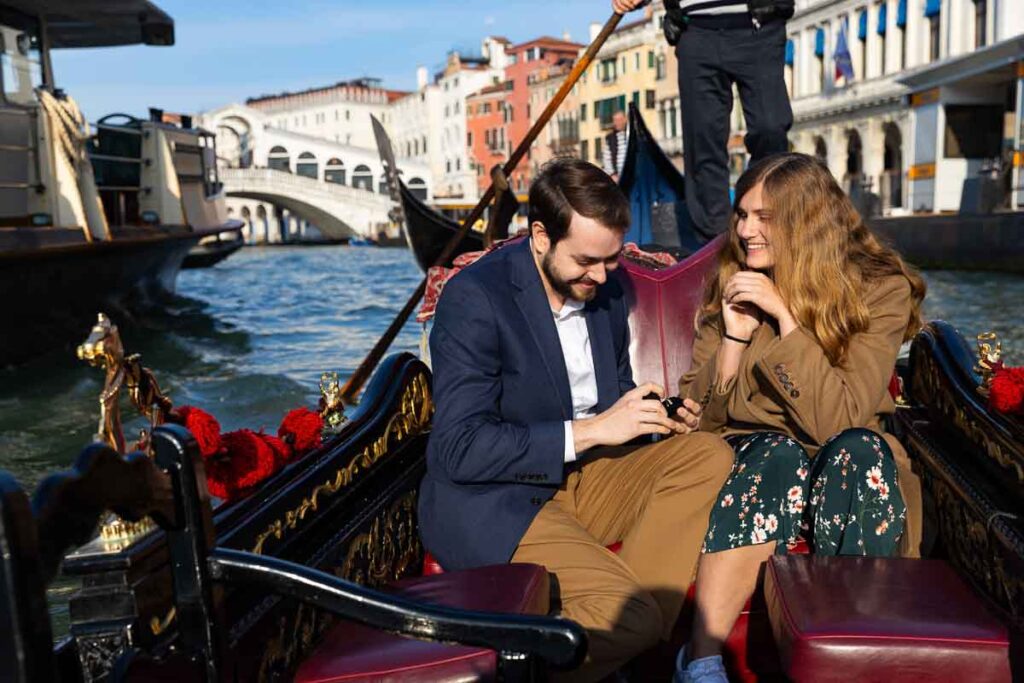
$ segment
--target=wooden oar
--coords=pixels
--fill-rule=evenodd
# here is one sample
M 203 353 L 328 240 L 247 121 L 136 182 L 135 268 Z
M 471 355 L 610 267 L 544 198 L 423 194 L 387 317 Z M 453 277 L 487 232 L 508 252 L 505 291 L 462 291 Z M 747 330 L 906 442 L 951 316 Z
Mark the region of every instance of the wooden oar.
M 609 19 L 567 76 L 562 85 L 543 112 L 514 151 L 503 167 L 506 176 L 510 176 L 533 142 L 567 96 L 579 78 L 587 69 L 606 40 L 615 29 L 622 18 L 621 14 L 615 13 Z M 342 399 L 351 404 L 423 296 L 428 281 L 424 278 L 391 324 L 346 383 L 342 389 Z M 494 197 L 495 189 L 492 183 L 463 222 L 458 232 L 451 238 L 435 261 L 434 266 L 446 264 L 471 227 L 482 215 L 487 205 Z

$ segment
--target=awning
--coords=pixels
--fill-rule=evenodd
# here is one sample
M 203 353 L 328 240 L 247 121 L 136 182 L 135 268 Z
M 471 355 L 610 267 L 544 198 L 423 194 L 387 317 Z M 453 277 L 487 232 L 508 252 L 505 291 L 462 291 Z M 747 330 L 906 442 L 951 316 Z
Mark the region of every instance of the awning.
M 790 39 L 786 41 L 785 50 L 785 64 L 789 66 L 793 66 L 794 62 L 795 50 L 794 41 Z
M 868 16 L 866 8 L 860 12 L 858 19 L 858 39 L 864 42 L 867 38 L 868 28 Z
M 823 57 L 825 52 L 825 29 L 820 27 L 816 30 L 815 39 L 815 55 L 818 57 Z
M 907 20 L 907 0 L 900 0 L 897 9 L 896 26 L 905 29 Z
M 958 84 L 972 84 L 985 87 L 1015 81 L 1018 63 L 1024 59 L 1024 35 L 1015 37 L 963 54 L 931 63 L 905 73 L 897 82 L 909 87 L 912 91 L 917 92 L 947 85 Z
M 0 10 L 0 22 L 18 29 L 36 31 L 41 17 L 46 19 L 51 48 L 96 47 L 141 44 L 168 46 L 174 44 L 174 23 L 171 17 L 147 0 L 3 0 Z
M 884 36 L 886 34 L 887 24 L 887 10 L 888 4 L 884 2 L 879 7 L 878 21 L 876 30 L 876 34 Z
M 926 0 L 924 12 L 924 16 L 929 18 L 940 14 L 941 10 L 942 0 Z

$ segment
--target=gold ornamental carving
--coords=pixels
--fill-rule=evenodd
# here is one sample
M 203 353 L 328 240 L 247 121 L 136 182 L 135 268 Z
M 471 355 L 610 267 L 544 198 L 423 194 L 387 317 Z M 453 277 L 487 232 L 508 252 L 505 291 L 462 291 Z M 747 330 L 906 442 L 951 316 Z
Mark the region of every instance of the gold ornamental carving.
M 996 370 L 1002 366 L 1001 353 L 1001 342 L 995 332 L 990 331 L 976 335 L 977 343 L 978 361 L 973 370 L 981 376 L 981 380 L 978 390 L 983 396 L 988 396 L 990 384 Z
M 998 543 L 993 541 L 992 533 L 967 506 L 965 502 L 942 477 L 928 470 L 926 477 L 935 498 L 938 521 L 952 560 L 994 601 L 1004 609 L 1018 625 L 1024 625 L 1024 577 L 1017 572 L 1007 569 L 1004 555 Z
M 376 588 L 408 575 L 422 564 L 422 552 L 416 524 L 416 508 L 417 492 L 413 490 L 403 495 L 371 521 L 369 531 L 356 537 L 350 544 L 343 566 L 333 573 L 347 580 Z M 299 604 L 293 613 L 280 615 L 276 633 L 264 646 L 257 677 L 258 681 L 272 681 L 288 675 L 305 657 L 322 634 L 336 620 L 330 614 L 304 604 Z
M 340 432 L 347 420 L 344 414 L 345 407 L 342 398 L 342 392 L 338 372 L 323 372 L 319 382 L 321 396 L 318 406 L 318 411 L 323 421 L 325 434 L 333 435 Z
M 990 434 L 986 426 L 969 413 L 969 410 L 955 400 L 946 386 L 937 367 L 930 355 L 922 353 L 918 360 L 915 385 L 924 388 L 924 394 L 930 397 L 933 404 L 941 414 L 947 417 L 959 431 L 973 443 L 983 450 L 986 456 L 1002 467 L 1015 473 L 1017 484 L 1024 484 L 1024 463 L 1014 458 L 1012 453 Z
M 76 348 L 77 357 L 93 366 L 105 369 L 106 373 L 104 387 L 100 395 L 100 418 L 96 438 L 123 454 L 127 451 L 122 427 L 119 401 L 122 389 L 127 389 L 130 400 L 141 413 L 149 419 L 151 429 L 165 422 L 172 407 L 172 401 L 162 393 L 153 373 L 142 365 L 140 354 L 126 355 L 118 329 L 105 314 L 99 312 L 97 322 L 84 342 Z M 143 434 L 138 448 L 145 451 L 148 446 L 148 436 Z
M 284 680 L 311 650 L 316 640 L 333 621 L 331 615 L 308 605 L 299 603 L 290 619 L 288 614 L 281 615 L 278 621 L 278 633 L 263 645 L 257 679 L 260 683 Z
M 343 579 L 374 588 L 383 586 L 410 574 L 414 569 L 422 565 L 422 548 L 419 538 L 417 522 L 417 491 L 413 489 L 397 500 L 371 522 L 369 530 L 353 539 L 349 545 L 344 564 L 335 573 Z
M 258 554 L 263 553 L 266 542 L 272 538 L 280 541 L 287 531 L 296 529 L 309 513 L 317 511 L 320 499 L 330 497 L 353 483 L 360 473 L 369 469 L 407 439 L 424 431 L 430 424 L 433 408 L 429 385 L 426 375 L 421 373 L 416 375 L 405 388 L 397 412 L 390 418 L 381 435 L 321 484 L 317 485 L 298 505 L 270 524 L 257 537 L 251 551 Z
M 104 313 L 100 313 L 87 338 L 76 349 L 77 358 L 105 370 L 104 386 L 99 398 L 100 416 L 95 440 L 103 442 L 123 455 L 127 450 L 120 412 L 120 399 L 122 390 L 127 389 L 129 399 L 139 412 L 149 420 L 150 430 L 142 430 L 137 442 L 131 448 L 148 452 L 152 429 L 165 422 L 172 408 L 172 402 L 161 390 L 153 373 L 142 365 L 140 354 L 126 354 L 117 328 Z M 155 527 L 148 517 L 135 522 L 129 522 L 111 514 L 101 527 L 100 534 L 105 552 L 119 552 Z

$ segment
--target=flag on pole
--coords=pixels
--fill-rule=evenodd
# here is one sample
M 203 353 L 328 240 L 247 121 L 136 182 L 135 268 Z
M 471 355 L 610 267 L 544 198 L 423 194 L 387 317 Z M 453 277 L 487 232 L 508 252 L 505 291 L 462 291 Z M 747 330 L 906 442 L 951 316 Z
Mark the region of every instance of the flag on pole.
M 848 47 L 847 34 L 848 20 L 844 19 L 840 26 L 839 34 L 833 56 L 835 67 L 835 76 L 834 80 L 838 81 L 842 76 L 848 84 L 854 77 L 854 72 L 852 62 L 852 58 Z

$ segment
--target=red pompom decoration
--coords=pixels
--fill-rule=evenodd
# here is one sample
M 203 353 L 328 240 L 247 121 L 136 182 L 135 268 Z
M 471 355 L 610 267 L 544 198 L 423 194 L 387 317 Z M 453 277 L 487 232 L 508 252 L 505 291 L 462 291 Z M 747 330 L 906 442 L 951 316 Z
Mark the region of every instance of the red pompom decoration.
M 989 386 L 989 406 L 996 411 L 1007 414 L 1024 412 L 1024 367 L 998 367 L 995 372 Z
M 278 430 L 278 435 L 286 444 L 290 445 L 296 455 L 300 455 L 321 445 L 322 439 L 323 420 L 319 414 L 303 407 L 291 411 L 285 416 Z
M 293 452 L 289 445 L 279 438 L 272 435 L 266 434 L 261 431 L 259 434 L 260 438 L 274 451 L 276 467 L 281 468 L 290 461 L 293 455 Z
M 201 455 L 204 460 L 216 454 L 221 448 L 221 436 L 219 423 L 212 415 L 198 408 L 191 406 L 181 406 L 172 413 L 173 420 L 187 429 L 197 441 Z
M 246 428 L 221 435 L 222 451 L 205 462 L 208 488 L 211 494 L 223 499 L 229 500 L 251 488 L 272 475 L 276 469 L 276 458 L 274 449 L 258 434 Z

